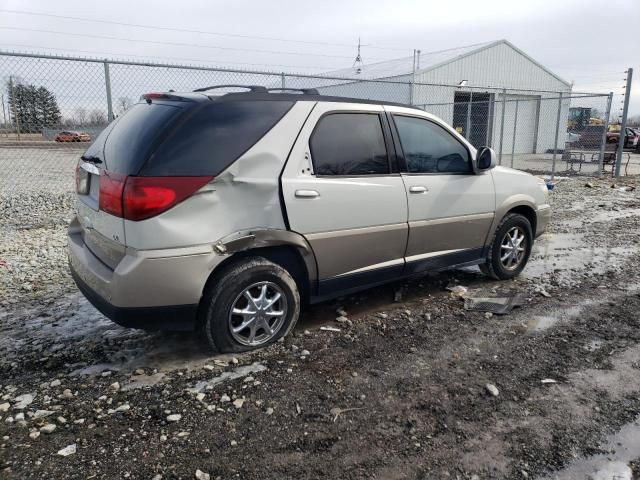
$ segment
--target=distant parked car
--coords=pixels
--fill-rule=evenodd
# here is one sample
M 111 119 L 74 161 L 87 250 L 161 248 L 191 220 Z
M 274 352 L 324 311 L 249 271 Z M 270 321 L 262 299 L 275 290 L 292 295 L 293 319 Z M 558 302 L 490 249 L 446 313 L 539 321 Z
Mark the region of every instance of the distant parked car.
M 578 139 L 574 142 L 573 142 L 572 146 L 576 148 L 589 149 L 599 149 L 602 141 L 602 137 L 604 132 L 604 125 L 588 125 L 582 130 Z
M 640 139 L 640 132 L 631 128 L 627 127 L 625 132 L 624 145 L 625 148 L 632 148 L 637 147 Z M 607 132 L 607 143 L 618 143 L 620 136 L 620 132 Z
M 55 142 L 91 142 L 91 137 L 88 132 L 67 131 L 62 131 L 57 134 L 55 138 Z
M 635 133 L 634 137 L 631 142 L 631 146 L 636 149 L 635 150 L 640 152 L 640 127 L 634 127 L 630 129 Z

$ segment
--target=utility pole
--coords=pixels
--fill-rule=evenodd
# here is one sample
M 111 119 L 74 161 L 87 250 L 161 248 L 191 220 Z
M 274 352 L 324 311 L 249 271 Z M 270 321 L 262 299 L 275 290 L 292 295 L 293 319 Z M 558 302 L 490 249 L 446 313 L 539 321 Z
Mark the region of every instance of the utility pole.
M 620 128 L 620 135 L 618 141 L 618 145 L 616 159 L 615 174 L 616 178 L 620 176 L 621 167 L 623 152 L 624 149 L 626 128 L 632 81 L 633 72 L 633 68 L 628 68 L 625 73 L 627 73 L 626 82 L 625 94 L 621 125 Z
M 109 66 L 109 62 L 105 59 L 103 64 L 104 66 L 104 71 L 106 92 L 107 108 L 107 112 L 108 122 L 110 123 L 114 118 L 112 103 L 112 97 L 110 77 Z
M 357 66 L 358 64 L 358 69 L 357 73 L 360 73 L 360 67 L 362 66 L 363 62 L 361 55 L 361 40 L 359 36 L 358 40 L 357 53 L 356 57 L 352 66 L 352 68 Z
M 414 100 L 415 92 L 414 94 L 415 80 L 416 72 L 419 67 L 419 62 L 420 50 L 414 49 L 413 52 L 413 56 L 412 73 L 410 81 L 409 100 L 409 105 L 414 105 Z

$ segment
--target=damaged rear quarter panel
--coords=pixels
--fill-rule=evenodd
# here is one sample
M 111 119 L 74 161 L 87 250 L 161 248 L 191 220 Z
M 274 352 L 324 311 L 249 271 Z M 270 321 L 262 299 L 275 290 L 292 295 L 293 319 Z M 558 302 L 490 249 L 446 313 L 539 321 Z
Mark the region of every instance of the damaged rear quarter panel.
M 220 239 L 235 232 L 257 228 L 286 229 L 279 197 L 279 177 L 295 139 L 315 102 L 297 102 L 278 124 L 237 160 L 211 182 L 195 194 L 166 212 L 153 218 L 137 222 L 126 220 L 125 225 L 128 247 L 138 249 L 166 249 L 205 244 L 214 244 Z

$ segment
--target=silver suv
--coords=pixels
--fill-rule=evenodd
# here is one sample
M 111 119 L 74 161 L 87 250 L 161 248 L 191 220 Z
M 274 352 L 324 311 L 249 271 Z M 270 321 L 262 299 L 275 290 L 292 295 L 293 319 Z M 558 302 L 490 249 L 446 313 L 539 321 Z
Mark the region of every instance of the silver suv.
M 225 352 L 245 351 L 272 343 L 290 332 L 300 315 L 301 306 L 433 270 L 476 264 L 493 278 L 508 279 L 518 275 L 526 265 L 534 239 L 545 230 L 550 213 L 545 182 L 521 171 L 495 166 L 495 153 L 487 146 L 477 150 L 443 121 L 421 110 L 398 104 L 323 96 L 309 89 L 294 93 L 251 87 L 242 92 L 209 95 L 213 87 L 190 93 L 155 93 L 143 95 L 140 102 L 105 128 L 77 164 L 77 215 L 68 229 L 70 268 L 79 289 L 104 314 L 122 326 L 150 329 L 198 330 L 213 349 Z

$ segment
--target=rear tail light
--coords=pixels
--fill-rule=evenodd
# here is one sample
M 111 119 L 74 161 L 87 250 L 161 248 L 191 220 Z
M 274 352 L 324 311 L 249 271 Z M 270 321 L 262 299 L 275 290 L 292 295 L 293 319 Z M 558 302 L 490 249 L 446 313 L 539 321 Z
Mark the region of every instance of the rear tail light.
M 100 177 L 99 209 L 105 212 L 118 217 L 123 217 L 123 192 L 125 185 L 126 175 L 119 174 L 105 170 L 102 170 Z
M 128 177 L 103 170 L 100 182 L 100 209 L 113 215 L 135 221 L 147 219 L 157 215 L 169 209 L 190 196 L 212 180 L 213 176 L 181 177 Z

